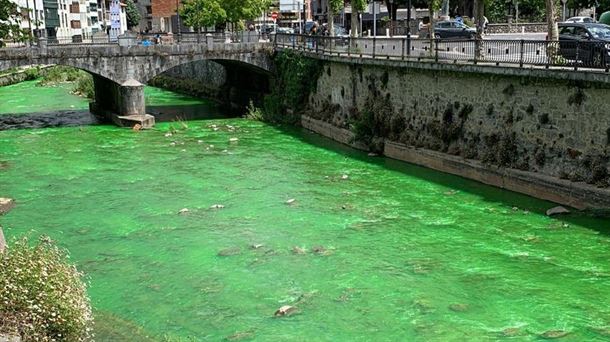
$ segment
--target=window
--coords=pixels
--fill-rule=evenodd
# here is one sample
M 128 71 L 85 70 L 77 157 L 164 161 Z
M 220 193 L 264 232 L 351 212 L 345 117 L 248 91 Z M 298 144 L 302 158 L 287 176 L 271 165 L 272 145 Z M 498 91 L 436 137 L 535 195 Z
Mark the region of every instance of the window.
M 70 6 L 70 13 L 80 13 L 79 3 L 77 2 L 73 2 Z
M 560 28 L 560 35 L 573 35 L 574 33 L 574 27 L 572 26 L 565 26 Z
M 71 28 L 74 29 L 80 29 L 81 27 L 81 22 L 78 20 L 73 20 L 69 23 L 71 23 Z
M 574 30 L 574 36 L 579 37 L 589 37 L 589 35 L 586 29 L 582 27 L 575 27 Z

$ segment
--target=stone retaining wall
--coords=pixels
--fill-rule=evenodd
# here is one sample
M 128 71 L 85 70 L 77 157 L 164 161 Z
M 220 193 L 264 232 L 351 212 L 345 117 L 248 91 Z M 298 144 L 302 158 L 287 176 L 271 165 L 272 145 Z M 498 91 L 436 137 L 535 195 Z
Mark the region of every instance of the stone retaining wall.
M 597 186 L 607 188 L 610 183 L 610 104 L 606 99 L 610 89 L 610 83 L 597 81 L 596 75 L 587 76 L 581 72 L 578 80 L 572 79 L 572 75 L 548 72 L 554 77 L 526 76 L 525 70 L 490 73 L 465 72 L 458 66 L 448 66 L 440 69 L 394 66 L 390 61 L 385 65 L 352 64 L 347 62 L 326 61 L 315 91 L 310 96 L 309 104 L 311 116 L 339 128 L 353 130 L 357 126 L 374 135 L 364 139 L 369 147 L 378 152 L 397 151 L 395 144 L 387 151 L 384 142 L 388 140 L 410 147 L 435 152 L 427 158 L 455 158 L 480 163 L 466 171 L 444 170 L 428 161 L 423 165 L 531 195 L 576 207 L 610 207 L 610 193 L 605 190 L 595 191 Z M 505 176 L 495 179 L 483 176 L 483 171 L 506 174 L 510 169 L 514 182 Z M 419 163 L 408 150 L 403 150 L 401 159 Z M 559 191 L 558 189 L 581 189 L 582 196 Z M 516 174 L 517 170 L 527 175 Z
M 548 27 L 546 23 L 511 23 L 513 24 L 506 23 L 501 24 L 488 24 L 486 32 L 487 34 L 510 33 L 543 33 L 547 32 L 547 27 Z

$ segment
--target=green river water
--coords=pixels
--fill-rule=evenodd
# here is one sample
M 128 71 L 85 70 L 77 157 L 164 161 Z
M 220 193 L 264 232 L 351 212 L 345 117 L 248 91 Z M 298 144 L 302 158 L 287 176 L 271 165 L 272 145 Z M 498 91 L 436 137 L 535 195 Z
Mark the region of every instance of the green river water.
M 175 123 L 160 123 L 154 130 L 138 132 L 109 126 L 96 126 L 8 131 L 0 132 L 0 196 L 15 198 L 19 205 L 1 220 L 8 236 L 48 234 L 71 252 L 72 259 L 90 280 L 89 292 L 98 318 L 98 341 L 162 339 L 288 341 L 477 341 L 500 340 L 535 341 L 549 329 L 570 332 L 561 341 L 610 341 L 610 220 L 576 214 L 558 219 L 542 215 L 553 204 L 385 158 L 371 157 L 299 129 L 284 129 L 242 119 L 213 119 L 188 122 L 187 130 Z M 24 113 L 46 108 L 32 84 L 0 88 L 0 112 L 8 102 L 21 104 Z M 159 90 L 146 90 L 151 103 L 174 106 L 202 104 L 203 109 L 213 111 L 212 105 Z M 66 89 L 61 97 L 49 99 L 57 89 L 43 90 L 49 106 L 74 103 Z M 274 312 L 283 305 L 296 306 L 299 312 L 289 317 L 274 318 Z M 171 136 L 166 136 L 172 127 L 180 128 Z M 217 204 L 225 205 L 221 210 L 209 208 Z M 305 253 L 293 252 L 297 246 Z

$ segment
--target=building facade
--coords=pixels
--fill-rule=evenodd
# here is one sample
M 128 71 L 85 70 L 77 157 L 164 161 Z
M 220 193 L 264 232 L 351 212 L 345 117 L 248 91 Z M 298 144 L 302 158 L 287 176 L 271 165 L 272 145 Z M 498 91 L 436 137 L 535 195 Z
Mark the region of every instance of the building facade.
M 181 5 L 181 0 L 151 0 L 151 30 L 154 32 L 167 32 L 178 33 L 178 27 L 180 23 L 178 12 Z
M 43 0 L 12 0 L 13 3 L 16 3 L 19 8 L 20 15 L 17 20 L 23 30 L 30 32 L 33 37 L 40 37 L 46 35 L 45 17 Z

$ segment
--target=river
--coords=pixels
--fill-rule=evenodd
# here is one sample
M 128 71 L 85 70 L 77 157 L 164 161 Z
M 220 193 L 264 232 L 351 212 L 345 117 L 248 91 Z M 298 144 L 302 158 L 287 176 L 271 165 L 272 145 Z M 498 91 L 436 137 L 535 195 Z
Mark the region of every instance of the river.
M 192 340 L 323 341 L 425 341 L 536 340 L 549 329 L 570 332 L 562 341 L 608 341 L 610 333 L 610 221 L 579 213 L 551 219 L 543 214 L 553 204 L 423 168 L 359 152 L 299 129 L 277 127 L 243 119 L 222 119 L 213 104 L 154 89 L 148 90 L 149 104 L 162 104 L 179 113 L 181 104 L 200 105 L 200 120 L 160 123 L 153 130 L 136 132 L 106 125 L 1 131 L 0 141 L 0 195 L 17 199 L 18 207 L 0 220 L 8 237 L 47 234 L 71 252 L 71 258 L 90 280 L 89 292 L 97 317 L 97 340 Z M 43 111 L 46 103 L 54 111 L 81 106 L 67 91 L 52 94 L 26 83 L 11 93 L 0 87 L 0 109 L 8 102 L 21 104 L 20 112 Z M 274 318 L 274 312 L 283 305 L 297 306 L 299 312 L 289 317 Z

